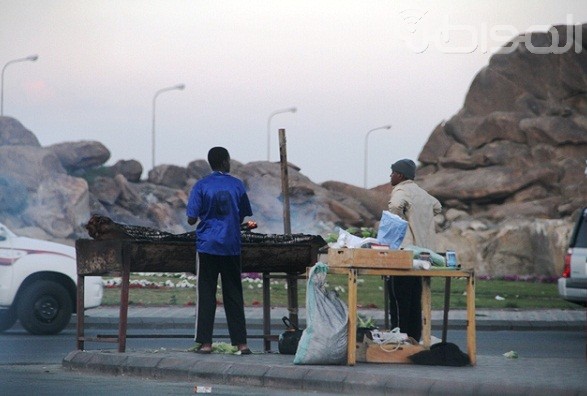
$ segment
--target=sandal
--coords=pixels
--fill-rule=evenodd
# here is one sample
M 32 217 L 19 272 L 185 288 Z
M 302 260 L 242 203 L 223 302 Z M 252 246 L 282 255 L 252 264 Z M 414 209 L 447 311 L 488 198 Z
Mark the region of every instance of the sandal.
M 211 354 L 212 352 L 212 346 L 210 345 L 205 347 L 203 343 L 195 352 L 199 354 Z
M 251 355 L 252 353 L 252 352 L 249 348 L 245 348 L 240 350 L 239 351 L 241 355 Z

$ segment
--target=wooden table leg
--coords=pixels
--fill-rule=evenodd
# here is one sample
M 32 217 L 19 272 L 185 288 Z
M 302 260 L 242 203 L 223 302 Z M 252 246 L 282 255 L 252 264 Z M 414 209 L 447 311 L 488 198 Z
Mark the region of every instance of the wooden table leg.
M 383 279 L 384 307 L 384 328 L 386 329 L 390 329 L 390 306 L 389 291 L 387 279 L 390 277 L 384 276 L 381 278 Z
M 356 364 L 356 343 L 357 321 L 357 270 L 349 267 L 348 278 L 348 335 L 347 364 L 351 366 Z
M 442 341 L 443 342 L 447 342 L 447 335 L 448 323 L 450 304 L 451 282 L 451 277 L 446 277 L 445 280 L 444 301 L 443 314 Z
M 467 349 L 470 360 L 472 365 L 476 365 L 476 329 L 475 306 L 475 280 L 474 273 L 470 273 L 472 274 L 467 278 L 467 289 L 466 287 L 467 295 Z
M 431 277 L 422 277 L 422 299 L 423 321 L 423 330 L 422 334 L 423 340 L 423 344 L 425 348 L 430 348 L 431 342 L 431 286 L 430 288 L 431 281 Z
M 84 325 L 85 327 L 84 318 L 84 313 L 85 309 L 84 304 L 84 299 L 85 277 L 78 275 L 77 286 L 77 306 L 76 310 L 77 320 L 77 350 L 84 350 Z

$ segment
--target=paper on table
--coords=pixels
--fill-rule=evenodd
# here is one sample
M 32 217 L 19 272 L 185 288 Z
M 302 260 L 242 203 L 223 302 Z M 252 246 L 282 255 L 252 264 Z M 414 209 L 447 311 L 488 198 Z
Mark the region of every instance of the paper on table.
M 428 270 L 431 268 L 431 264 L 430 261 L 426 260 L 414 259 L 413 262 L 413 268 L 415 269 Z

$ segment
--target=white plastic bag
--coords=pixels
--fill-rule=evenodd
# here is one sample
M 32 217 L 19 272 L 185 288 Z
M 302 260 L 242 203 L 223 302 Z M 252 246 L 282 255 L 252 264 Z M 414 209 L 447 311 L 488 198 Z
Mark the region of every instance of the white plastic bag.
M 403 241 L 409 223 L 397 215 L 387 211 L 383 211 L 378 230 L 377 239 L 380 243 L 389 245 L 391 249 L 398 249 Z
M 377 239 L 369 237 L 367 238 L 361 238 L 351 234 L 347 231 L 341 228 L 339 231 L 339 236 L 337 242 L 335 246 L 330 246 L 333 248 L 359 248 L 364 245 L 368 243 L 376 243 L 380 242 Z
M 420 254 L 424 252 L 429 253 L 431 265 L 437 267 L 442 267 L 446 266 L 446 261 L 444 257 L 434 251 L 430 249 L 425 248 L 413 245 L 408 245 L 403 247 L 405 248 L 403 249 L 412 251 L 414 254 L 414 259 L 418 258 Z
M 348 334 L 348 308 L 340 299 L 335 291 L 327 291 L 325 287 L 325 280 L 328 269 L 326 264 L 319 262 L 311 268 L 308 278 L 306 296 L 306 326 L 300 339 L 294 359 L 294 364 L 335 364 L 339 365 L 346 364 L 347 360 Z

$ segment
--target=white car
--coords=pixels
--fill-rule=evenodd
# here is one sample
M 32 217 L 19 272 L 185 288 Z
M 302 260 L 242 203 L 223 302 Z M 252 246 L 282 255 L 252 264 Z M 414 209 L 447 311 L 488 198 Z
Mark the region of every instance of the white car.
M 70 323 L 72 313 L 76 311 L 76 291 L 77 275 L 76 252 L 74 247 L 47 241 L 17 236 L 0 222 L 0 332 L 11 328 L 18 319 L 23 327 L 31 334 L 58 334 Z M 85 277 L 85 308 L 100 306 L 103 296 L 102 277 Z
M 581 212 L 573 231 L 567 252 L 564 259 L 564 267 L 562 276 L 558 281 L 558 287 L 559 295 L 565 300 L 582 305 L 587 306 L 587 206 Z

